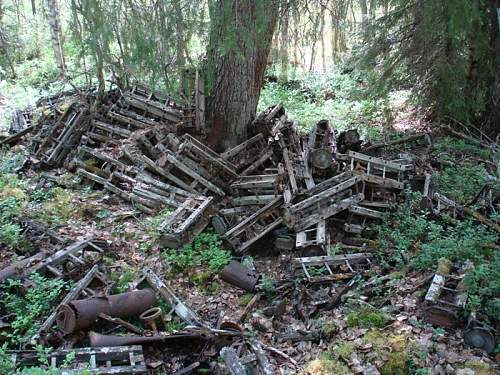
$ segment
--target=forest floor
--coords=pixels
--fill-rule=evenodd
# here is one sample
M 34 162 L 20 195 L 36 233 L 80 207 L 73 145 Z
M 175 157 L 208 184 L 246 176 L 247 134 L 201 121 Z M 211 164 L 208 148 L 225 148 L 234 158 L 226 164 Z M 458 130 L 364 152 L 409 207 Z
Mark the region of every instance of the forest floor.
M 297 253 L 281 251 L 268 242 L 252 250 L 245 262 L 254 266 L 261 279 L 259 290 L 260 298 L 240 326 L 248 338 L 257 338 L 265 347 L 271 362 L 281 374 L 489 374 L 498 373 L 500 358 L 497 346 L 492 355 L 465 345 L 463 335 L 466 319 L 460 318 L 457 327 L 447 329 L 425 323 L 423 300 L 440 259 L 446 258 L 455 264 L 473 260 L 476 269 L 467 278 L 470 302 L 464 313 L 474 312 L 497 329 L 500 308 L 498 232 L 467 217 L 459 221 L 444 213 L 436 216 L 423 213 L 414 204 L 416 197 L 407 195 L 406 203 L 394 208 L 377 227 L 373 235 L 376 263 L 352 289 L 343 296 L 340 305 L 328 311 L 320 310 L 308 319 L 300 318 L 298 296 L 308 291 L 290 265 Z M 226 259 L 225 247 L 212 229 L 200 235 L 192 247 L 175 253 L 160 244 L 158 228 L 170 211 L 166 209 L 155 215 L 144 214 L 109 192 L 82 186 L 77 176 L 63 168 L 51 170 L 49 174 L 30 169 L 18 172 L 30 150 L 29 142 L 24 141 L 9 149 L 2 148 L 0 163 L 0 269 L 25 256 L 51 246 L 48 236 L 31 235 L 26 229 L 26 222 L 35 221 L 65 244 L 91 235 L 106 242 L 106 252 L 99 266 L 109 280 L 111 292 L 125 292 L 146 265 L 162 277 L 187 305 L 213 326 L 240 316 L 254 295 L 222 281 L 218 269 L 209 265 Z M 463 206 L 479 196 L 471 206 L 498 224 L 498 148 L 488 149 L 438 131 L 432 134 L 432 145 L 424 149 L 403 144 L 399 150 L 392 148 L 390 154 L 399 151 L 415 155 L 420 173 L 432 174 L 434 187 Z M 3 284 L 1 309 L 4 346 L 1 354 L 0 369 L 9 368 L 6 350 L 24 348 L 31 334 L 72 284 L 68 282 L 61 286 L 61 294 L 49 297 L 50 280 L 32 280 L 33 293 L 17 294 L 18 284 Z M 146 363 L 155 369 L 155 373 L 173 373 L 204 356 L 198 373 L 207 372 L 210 364 L 206 357 L 218 362 L 216 352 L 210 357 L 205 349 L 195 342 L 183 347 L 157 344 L 144 345 Z M 366 109 L 374 103 L 367 103 L 353 115 L 353 103 L 327 103 L 322 99 L 291 105 L 291 112 L 312 114 L 303 123 L 312 124 L 328 112 L 333 118 L 349 112 L 349 121 L 344 117 L 338 129 L 343 131 L 357 122 L 380 122 L 388 115 L 377 109 L 375 114 Z M 409 130 L 428 131 L 428 124 L 403 103 L 399 103 L 390 133 L 397 138 Z M 263 93 L 263 108 L 273 99 L 281 100 L 286 107 L 286 88 L 271 84 Z M 386 128 L 379 126 L 377 132 L 363 125 L 359 130 L 365 136 L 380 140 Z M 169 333 L 181 330 L 185 324 L 175 316 L 166 328 Z M 208 259 L 197 259 L 197 243 L 204 247 L 214 249 Z M 26 307 L 38 303 L 36 313 L 26 314 Z

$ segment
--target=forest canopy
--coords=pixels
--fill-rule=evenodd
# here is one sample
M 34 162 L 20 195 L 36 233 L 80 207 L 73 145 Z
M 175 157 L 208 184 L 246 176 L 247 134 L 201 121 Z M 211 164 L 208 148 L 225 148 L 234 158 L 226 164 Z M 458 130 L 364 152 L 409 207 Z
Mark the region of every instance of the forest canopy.
M 498 0 L 418 0 L 414 1 L 378 0 L 341 1 L 335 0 L 285 1 L 243 0 L 239 1 L 215 0 L 194 2 L 183 0 L 162 1 L 76 0 L 17 1 L 1 0 L 0 5 L 0 76 L 3 80 L 24 83 L 28 86 L 46 86 L 52 82 L 62 82 L 67 86 L 99 85 L 100 92 L 113 84 L 123 88 L 138 80 L 163 91 L 182 93 L 181 86 L 195 70 L 202 71 L 213 99 L 209 104 L 220 108 L 229 122 L 246 122 L 255 115 L 265 69 L 275 72 L 280 80 L 287 80 L 291 72 L 299 70 L 320 72 L 343 71 L 362 79 L 366 95 L 384 97 L 393 90 L 410 89 L 412 100 L 429 119 L 436 122 L 457 122 L 478 126 L 491 135 L 497 134 L 499 125 L 500 17 Z M 234 117 L 235 109 L 226 108 L 222 111 L 221 99 L 217 97 L 217 84 L 228 90 L 236 78 L 238 87 L 231 92 L 237 102 L 244 99 L 250 103 L 241 115 Z M 216 68 L 225 65 L 240 66 L 233 74 L 225 72 L 226 82 L 216 82 L 224 74 Z M 247 86 L 240 78 L 251 70 L 255 70 Z M 227 129 L 235 133 L 243 124 Z

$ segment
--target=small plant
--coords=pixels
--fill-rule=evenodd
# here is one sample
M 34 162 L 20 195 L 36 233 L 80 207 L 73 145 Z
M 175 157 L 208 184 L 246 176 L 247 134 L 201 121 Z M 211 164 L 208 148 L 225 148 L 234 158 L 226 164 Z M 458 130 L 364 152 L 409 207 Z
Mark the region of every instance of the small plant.
M 230 252 L 221 248 L 222 242 L 220 239 L 219 235 L 214 232 L 208 231 L 197 236 L 193 242 L 194 243 L 184 246 L 181 250 L 167 249 L 164 253 L 165 258 L 173 268 L 175 272 L 181 272 L 195 266 L 206 266 L 213 272 L 218 272 L 230 262 L 231 258 Z
M 165 330 L 170 333 L 175 331 L 179 331 L 183 329 L 186 325 L 186 324 L 180 321 L 176 318 L 168 322 L 165 322 Z
M 23 346 L 37 330 L 40 325 L 39 317 L 53 309 L 53 304 L 57 299 L 66 286 L 65 281 L 58 279 L 48 279 L 34 272 L 30 277 L 33 285 L 27 289 L 24 295 L 20 295 L 16 289 L 22 288 L 22 283 L 18 280 L 8 280 L 4 285 L 0 286 L 1 294 L 0 302 L 4 304 L 6 309 L 16 316 L 11 323 L 12 332 L 4 335 L 12 345 Z
M 274 281 L 273 279 L 267 276 L 265 276 L 260 279 L 259 285 L 260 287 L 264 292 L 268 300 L 272 300 L 274 296 L 275 292 L 275 288 Z
M 128 291 L 129 283 L 133 281 L 135 276 L 135 271 L 129 267 L 125 267 L 119 271 L 115 271 L 111 272 L 110 278 L 114 284 L 114 291 L 118 293 L 124 293 Z
M 484 185 L 486 182 L 486 177 L 487 173 L 485 169 L 482 165 L 459 165 L 455 166 L 447 166 L 438 174 L 433 174 L 433 182 L 438 190 L 448 197 L 461 204 L 466 203 L 471 200 Z
M 332 322 L 322 322 L 320 326 L 320 330 L 323 335 L 327 338 L 331 338 L 337 331 L 338 333 L 338 328 L 336 324 Z

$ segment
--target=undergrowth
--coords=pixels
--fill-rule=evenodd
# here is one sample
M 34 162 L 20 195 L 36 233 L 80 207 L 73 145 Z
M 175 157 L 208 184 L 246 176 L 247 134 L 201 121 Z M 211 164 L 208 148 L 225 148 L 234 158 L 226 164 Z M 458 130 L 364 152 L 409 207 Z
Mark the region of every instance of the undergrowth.
M 197 266 L 207 266 L 210 271 L 215 272 L 219 271 L 231 261 L 231 253 L 222 248 L 222 242 L 218 234 L 212 231 L 207 231 L 195 237 L 192 243 L 178 250 L 174 249 L 166 249 L 163 254 L 165 258 L 172 268 L 173 271 L 179 273 Z
M 56 301 L 61 293 L 67 286 L 63 280 L 59 279 L 48 279 L 34 272 L 30 277 L 32 285 L 24 290 L 21 281 L 11 279 L 0 286 L 0 290 L 1 294 L 0 301 L 5 307 L 6 311 L 14 315 L 14 320 L 10 323 L 11 331 L 7 333 L 2 333 L 5 339 L 13 346 L 20 347 L 24 346 L 37 331 L 41 324 L 39 319 L 53 309 L 53 305 Z
M 460 204 L 464 204 L 471 200 L 481 189 L 487 181 L 486 177 L 487 173 L 485 169 L 482 165 L 457 165 L 455 166 L 447 166 L 440 172 L 433 175 L 432 184 L 441 192 L 446 196 L 454 200 Z
M 418 204 L 420 198 L 419 194 L 413 193 L 408 196 L 407 202 L 394 212 L 390 213 L 378 228 L 377 250 L 380 261 L 387 268 L 409 266 L 414 269 L 435 271 L 439 258 L 445 258 L 454 263 L 472 262 L 474 266 L 467 274 L 466 279 L 469 295 L 467 307 L 467 311 L 477 311 L 486 315 L 495 322 L 500 316 L 500 275 L 497 271 L 500 266 L 500 255 L 496 249 L 495 243 L 499 237 L 487 227 L 467 219 L 460 221 L 445 215 L 433 220 L 425 214 L 419 211 Z
M 307 131 L 320 120 L 329 119 L 333 127 L 339 131 L 357 127 L 363 136 L 376 137 L 380 130 L 378 126 L 387 123 L 390 117 L 391 107 L 388 99 L 373 98 L 368 96 L 360 84 L 358 78 L 351 75 L 334 72 L 329 74 L 309 73 L 301 74 L 296 72 L 294 79 L 287 82 L 269 82 L 262 88 L 258 110 L 260 111 L 272 105 L 282 103 L 286 109 L 288 118 L 295 119 L 299 122 L 299 129 Z
M 26 183 L 13 174 L 4 174 L 0 176 L 0 248 L 2 244 L 12 251 L 26 252 L 29 246 L 22 232 L 22 229 L 18 221 L 20 215 L 27 201 L 27 197 L 24 188 Z

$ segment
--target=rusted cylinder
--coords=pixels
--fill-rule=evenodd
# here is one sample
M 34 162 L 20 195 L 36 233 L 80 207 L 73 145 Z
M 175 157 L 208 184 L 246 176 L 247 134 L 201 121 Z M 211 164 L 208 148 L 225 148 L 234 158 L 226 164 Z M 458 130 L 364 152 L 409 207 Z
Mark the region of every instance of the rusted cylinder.
M 161 308 L 157 307 L 153 307 L 153 308 L 147 310 L 142 313 L 139 317 L 142 321 L 144 321 L 147 326 L 151 329 L 154 334 L 157 334 L 158 332 L 156 321 L 156 319 L 160 318 L 162 316 L 162 312 Z
M 176 339 L 185 338 L 190 338 L 197 337 L 201 339 L 202 337 L 196 335 L 190 334 L 161 335 L 145 336 L 131 335 L 127 336 L 109 335 L 104 335 L 91 331 L 89 334 L 90 347 L 103 347 L 122 346 L 140 344 Z
M 259 277 L 256 272 L 244 266 L 240 262 L 232 260 L 222 271 L 221 277 L 224 281 L 239 287 L 250 292 L 254 291 L 256 285 L 259 279 Z
M 156 297 L 155 292 L 151 289 L 143 289 L 135 291 L 119 294 L 102 297 L 93 297 L 81 300 L 75 300 L 61 306 L 58 312 L 57 319 L 57 323 L 59 328 L 63 333 L 68 334 L 77 330 L 91 327 L 98 319 L 99 314 L 103 313 L 110 316 L 119 318 L 133 316 L 140 314 L 153 306 L 156 301 Z

